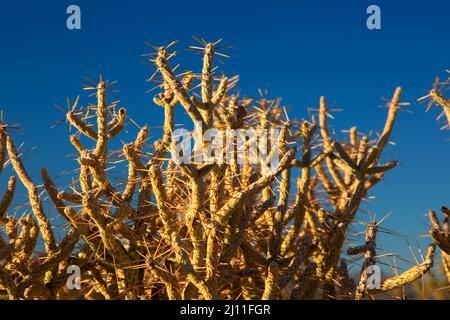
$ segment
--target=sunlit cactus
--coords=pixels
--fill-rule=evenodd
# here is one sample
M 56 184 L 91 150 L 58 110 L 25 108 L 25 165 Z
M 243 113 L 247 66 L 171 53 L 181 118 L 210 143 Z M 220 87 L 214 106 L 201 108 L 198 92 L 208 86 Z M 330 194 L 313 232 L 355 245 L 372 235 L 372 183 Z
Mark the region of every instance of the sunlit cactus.
M 382 180 L 387 172 L 397 166 L 397 161 L 381 162 L 381 157 L 389 142 L 400 107 L 402 90 L 397 88 L 388 104 L 387 118 L 380 136 L 375 140 L 351 127 L 348 139 L 339 139 L 329 125 L 330 112 L 325 97 L 320 97 L 318 113 L 302 120 L 291 120 L 279 100 L 243 98 L 235 88 L 237 78 L 219 74 L 214 61 L 222 55 L 220 41 L 211 44 L 199 39 L 199 45 L 190 47 L 203 55 L 201 75 L 190 71 L 176 74 L 174 43 L 164 47 L 154 47 L 155 52 L 150 55 L 155 72 L 150 79 L 157 82 L 158 93 L 152 98 L 156 108 L 164 108 L 163 134 L 160 140 L 150 141 L 148 126 L 141 127 L 134 141 L 124 144 L 120 151 L 110 149 L 111 142 L 120 143 L 119 135 L 126 125 L 127 110 L 107 101 L 111 83 L 102 79 L 84 89 L 93 90 L 97 99 L 94 105 L 81 106 L 78 98 L 66 115 L 67 122 L 78 132 L 69 138 L 76 152 L 79 169 L 72 185 L 57 187 L 45 169 L 41 173 L 44 189 L 67 225 L 65 238 L 57 244 L 48 217 L 43 211 L 42 196 L 26 172 L 20 157 L 4 127 L 0 132 L 1 162 L 5 163 L 6 151 L 17 175 L 28 191 L 32 213 L 17 222 L 7 214 L 16 181 L 12 176 L 0 207 L 1 221 L 8 239 L 0 241 L 0 292 L 8 299 L 74 299 L 355 299 L 371 298 L 380 293 L 386 293 L 410 283 L 423 276 L 433 266 L 434 246 L 430 245 L 423 262 L 399 275 L 383 280 L 378 288 L 367 287 L 367 268 L 377 264 L 376 251 L 377 222 L 368 224 L 365 245 L 346 249 L 351 225 L 371 188 Z M 231 137 L 231 149 L 214 149 L 214 159 L 228 157 L 231 162 L 199 161 L 195 154 L 178 154 L 180 143 L 175 126 L 175 113 L 184 111 L 192 121 L 195 137 L 201 137 L 211 129 L 222 134 L 240 129 L 255 133 L 277 132 L 277 139 L 260 144 L 256 151 L 267 156 L 253 155 L 250 147 L 258 138 L 250 137 L 240 141 L 238 136 Z M 67 265 L 78 265 L 82 272 L 81 291 L 66 288 Z M 364 255 L 360 275 L 355 283 L 347 268 L 346 255 Z M 46 254 L 35 263 L 31 263 L 38 235 L 42 236 Z M 197 139 L 193 150 L 201 154 L 211 153 L 213 141 Z M 127 167 L 127 175 L 118 178 L 109 173 L 113 166 Z M 268 160 L 277 158 L 273 165 Z

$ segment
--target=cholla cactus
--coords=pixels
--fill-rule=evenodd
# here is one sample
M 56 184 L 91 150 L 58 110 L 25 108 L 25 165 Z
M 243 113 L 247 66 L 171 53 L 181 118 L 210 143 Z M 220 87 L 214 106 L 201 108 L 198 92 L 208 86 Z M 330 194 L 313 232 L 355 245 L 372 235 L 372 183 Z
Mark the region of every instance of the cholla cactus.
M 442 111 L 439 115 L 437 119 L 444 117 L 446 123 L 443 128 L 450 128 L 450 100 L 444 94 L 445 91 L 448 90 L 448 86 L 450 83 L 450 76 L 446 80 L 441 82 L 439 78 L 437 78 L 433 86 L 433 90 L 432 88 L 427 95 L 419 99 L 419 101 L 427 99 L 429 100 L 429 102 L 427 110 L 434 105 L 435 105 L 442 109 Z M 447 73 L 450 73 L 450 70 L 447 70 Z
M 439 219 L 434 211 L 429 211 L 429 218 L 431 223 L 431 227 L 429 233 L 433 241 L 438 245 L 441 250 L 442 258 L 443 271 L 449 283 L 450 283 L 450 245 L 449 226 L 450 210 L 445 207 L 442 207 L 441 210 L 444 216 L 443 226 L 441 226 Z
M 68 291 L 54 286 L 63 267 L 69 263 L 79 265 L 83 273 L 83 291 L 70 292 L 70 296 L 100 299 L 267 299 L 360 298 L 392 290 L 414 281 L 432 267 L 435 247 L 430 247 L 424 262 L 401 275 L 384 281 L 379 288 L 369 290 L 365 284 L 367 266 L 376 263 L 375 252 L 376 227 L 369 228 L 366 244 L 357 251 L 366 255 L 358 286 L 353 284 L 342 258 L 348 230 L 369 190 L 398 162 L 380 163 L 381 156 L 389 141 L 400 106 L 401 89 L 397 88 L 389 105 L 387 119 L 380 137 L 374 141 L 351 128 L 349 141 L 338 141 L 330 129 L 326 99 L 321 96 L 318 116 L 300 121 L 291 121 L 277 100 L 240 98 L 233 89 L 236 79 L 217 74 L 214 64 L 215 58 L 221 55 L 219 44 L 200 41 L 200 46 L 191 48 L 203 53 L 203 66 L 200 76 L 188 71 L 178 76 L 170 63 L 175 54 L 168 52 L 173 44 L 157 48 L 151 59 L 155 66 L 161 92 L 154 97 L 153 102 L 164 109 L 164 135 L 149 147 L 147 126 L 142 128 L 133 142 L 123 145 L 119 160 L 116 152 L 110 150 L 110 143 L 125 126 L 126 111 L 107 101 L 110 83 L 100 80 L 95 86 L 86 88 L 96 91 L 97 103 L 83 108 L 78 107 L 78 98 L 67 116 L 67 121 L 94 144 L 89 146 L 73 134 L 69 139 L 78 153 L 79 177 L 72 186 L 58 190 L 46 171 L 42 171 L 43 185 L 57 210 L 72 228 L 60 246 L 56 246 L 51 227 L 45 217 L 36 187 L 26 174 L 11 143 L 10 157 L 16 171 L 30 193 L 30 202 L 46 246 L 48 258 L 41 266 L 41 282 L 33 282 L 34 277 L 17 280 L 13 273 L 19 271 L 11 267 L 1 274 L 0 283 L 13 299 L 23 297 L 15 288 L 28 288 L 30 283 L 53 288 L 47 297 L 67 297 Z M 226 149 L 218 148 L 215 140 L 197 139 L 193 155 L 184 149 L 180 156 L 180 142 L 174 127 L 174 115 L 177 108 L 183 108 L 195 126 L 194 135 L 200 138 L 212 130 L 222 134 L 236 130 L 253 131 L 257 134 L 240 141 L 238 136 L 232 136 Z M 125 162 L 129 168 L 127 176 L 117 181 L 109 174 L 110 166 Z M 279 133 L 276 139 L 258 145 L 256 157 L 250 146 L 267 131 Z M 231 159 L 231 161 L 198 161 L 197 153 L 213 155 L 213 159 Z M 27 219 L 22 230 L 33 229 L 33 220 Z M 271 162 L 278 154 L 279 161 Z M 81 246 L 74 250 L 75 243 Z
M 449 230 L 449 225 L 448 223 L 450 214 L 450 210 L 445 207 L 441 207 L 441 210 L 444 216 L 443 226 L 440 225 L 439 219 L 434 211 L 429 211 L 429 219 L 431 223 L 429 234 L 432 239 L 439 247 L 441 249 L 443 270 L 448 281 L 450 284 L 450 238 L 448 234 Z M 433 86 L 427 95 L 419 99 L 419 100 L 429 99 L 428 110 L 431 106 L 435 105 L 443 109 L 438 118 L 439 120 L 443 115 L 447 123 L 442 127 L 448 129 L 450 126 L 450 100 L 443 94 L 448 88 L 450 81 L 450 77 L 441 82 L 438 77 Z M 450 73 L 448 69 L 446 73 Z

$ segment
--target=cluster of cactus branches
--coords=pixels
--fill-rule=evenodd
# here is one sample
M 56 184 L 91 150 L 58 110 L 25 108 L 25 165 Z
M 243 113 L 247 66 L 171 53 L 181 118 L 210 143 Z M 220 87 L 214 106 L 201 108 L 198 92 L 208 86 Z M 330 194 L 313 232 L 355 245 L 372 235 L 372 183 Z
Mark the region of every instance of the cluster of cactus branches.
M 56 298 L 57 294 L 66 284 L 68 274 L 65 269 L 80 238 L 79 233 L 75 230 L 70 231 L 58 244 L 48 217 L 44 211 L 38 188 L 26 171 L 15 146 L 12 140 L 7 134 L 5 125 L 1 124 L 0 129 L 0 171 L 3 168 L 7 154 L 16 174 L 28 192 L 29 203 L 32 213 L 26 213 L 22 218 L 16 219 L 13 214 L 8 216 L 7 212 L 12 202 L 16 187 L 16 176 L 11 176 L 8 183 L 7 189 L 0 204 L 0 225 L 4 227 L 4 232 L 8 239 L 7 241 L 0 237 L 0 289 L 3 295 L 10 299 L 41 299 Z M 45 259 L 40 259 L 35 255 L 39 234 L 42 238 L 45 250 Z M 42 175 L 45 177 L 45 170 Z
M 450 285 L 450 243 L 449 226 L 450 210 L 446 207 L 441 207 L 441 211 L 444 217 L 443 225 L 441 226 L 438 216 L 434 211 L 429 211 L 429 219 L 431 223 L 429 234 L 432 239 L 441 250 L 443 271 Z M 450 128 L 450 99 L 445 96 L 445 91 L 449 90 L 450 78 L 449 76 L 445 81 L 440 81 L 438 77 L 435 82 L 433 88 L 429 91 L 428 95 L 418 100 L 429 98 L 429 107 L 435 105 L 443 109 L 437 119 L 444 117 L 445 123 L 444 128 Z M 446 72 L 450 74 L 450 71 Z
M 203 62 L 201 73 L 187 72 L 176 74 L 176 68 L 170 64 L 176 52 L 170 52 L 173 43 L 165 47 L 156 47 L 151 59 L 156 71 L 152 79 L 160 82 L 153 102 L 164 110 L 163 134 L 161 139 L 150 143 L 148 127 L 141 127 L 134 141 L 124 144 L 120 153 L 111 150 L 111 144 L 124 128 L 127 116 L 125 108 L 116 109 L 116 103 L 108 103 L 109 82 L 101 80 L 93 86 L 97 100 L 95 104 L 80 108 L 77 98 L 66 119 L 78 132 L 69 138 L 77 153 L 78 172 L 73 184 L 59 190 L 45 169 L 41 173 L 44 189 L 57 211 L 65 220 L 67 233 L 58 246 L 48 218 L 44 212 L 38 189 L 26 172 L 19 155 L 3 127 L 1 132 L 1 163 L 5 163 L 6 151 L 17 175 L 28 191 L 32 213 L 18 222 L 5 215 L 14 193 L 15 177 L 11 178 L 0 208 L 1 222 L 10 242 L 0 239 L 0 290 L 9 299 L 41 298 L 143 299 L 363 299 L 399 288 L 419 278 L 433 266 L 434 245 L 430 245 L 423 262 L 399 275 L 383 280 L 378 288 L 367 287 L 367 267 L 376 264 L 376 224 L 369 224 L 364 245 L 347 249 L 348 254 L 365 255 L 360 277 L 355 285 L 343 258 L 351 225 L 371 188 L 382 180 L 386 172 L 396 167 L 397 161 L 381 162 L 383 152 L 387 147 L 401 103 L 401 89 L 397 88 L 388 104 L 388 113 L 381 135 L 375 140 L 351 127 L 348 138 L 338 140 L 328 122 L 329 112 L 325 98 L 321 97 L 318 113 L 305 120 L 291 121 L 278 100 L 242 98 L 234 88 L 236 79 L 219 74 L 214 63 L 221 54 L 219 44 L 200 41 L 201 45 L 192 49 L 202 52 Z M 259 131 L 280 129 L 276 144 L 281 158 L 268 172 L 266 159 L 258 158 L 258 164 L 251 163 L 248 139 L 242 156 L 233 144 L 230 162 L 175 161 L 172 155 L 179 141 L 174 137 L 175 113 L 183 109 L 202 134 L 209 129 L 220 131 L 242 129 Z M 81 268 L 82 290 L 68 290 L 65 286 L 68 265 L 77 265 Z M 121 179 L 112 179 L 108 169 L 119 162 L 126 164 L 128 173 Z M 40 233 L 47 253 L 38 259 L 32 254 Z M 211 145 L 201 140 L 196 147 L 205 152 Z M 276 146 L 267 144 L 268 152 Z M 241 155 L 243 163 L 236 161 Z

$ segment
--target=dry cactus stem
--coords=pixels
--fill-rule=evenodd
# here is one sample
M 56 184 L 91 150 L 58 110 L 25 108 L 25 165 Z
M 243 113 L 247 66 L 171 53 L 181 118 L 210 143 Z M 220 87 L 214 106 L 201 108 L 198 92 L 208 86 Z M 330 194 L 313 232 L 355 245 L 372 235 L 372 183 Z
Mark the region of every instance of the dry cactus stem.
M 446 277 L 450 284 L 450 244 L 449 225 L 450 211 L 447 207 L 442 207 L 441 210 L 444 216 L 443 226 L 441 226 L 439 219 L 434 211 L 429 211 L 429 218 L 431 223 L 431 227 L 429 232 L 430 236 L 434 242 L 438 245 L 441 250 L 442 258 L 443 270 Z
M 441 82 L 439 78 L 437 78 L 433 86 L 433 90 L 432 88 L 427 95 L 419 99 L 419 101 L 426 99 L 429 99 L 429 102 L 427 110 L 432 106 L 435 105 L 443 109 L 437 119 L 443 118 L 441 117 L 444 116 L 446 121 L 446 125 L 442 128 L 450 128 L 450 99 L 445 96 L 444 93 L 447 90 L 450 83 L 450 76 L 446 80 Z M 447 70 L 447 73 L 450 73 L 450 70 Z
M 407 284 L 411 283 L 420 278 L 433 267 L 435 252 L 435 245 L 431 244 L 429 245 L 423 262 L 407 270 L 399 275 L 383 280 L 378 288 L 370 288 L 367 283 L 368 279 L 368 267 L 377 264 L 376 251 L 376 237 L 378 223 L 372 222 L 367 225 L 365 237 L 365 244 L 357 247 L 352 247 L 347 250 L 347 255 L 357 255 L 364 252 L 364 259 L 361 270 L 359 282 L 354 291 L 347 289 L 347 294 L 356 299 L 359 300 L 366 296 L 372 296 L 379 293 L 385 293 L 399 288 Z
M 7 259 L 7 267 L 0 270 L 0 282 L 11 299 L 26 298 L 24 291 L 33 293 L 33 297 L 105 299 L 269 299 L 358 298 L 391 290 L 414 281 L 432 266 L 434 251 L 432 246 L 424 263 L 409 270 L 400 276 L 385 280 L 378 290 L 367 290 L 365 283 L 365 267 L 375 263 L 375 227 L 369 232 L 366 243 L 358 252 L 365 252 L 365 260 L 358 285 L 354 285 L 342 260 L 348 230 L 369 190 L 397 165 L 395 161 L 383 163 L 379 160 L 389 141 L 400 105 L 401 88 L 397 88 L 390 102 L 387 118 L 381 136 L 373 141 L 352 127 L 348 140 L 338 141 L 329 125 L 326 99 L 321 96 L 317 122 L 314 116 L 307 120 L 291 121 L 278 100 L 240 98 L 234 87 L 236 79 L 218 74 L 213 61 L 221 55 L 219 43 L 199 41 L 201 46 L 191 47 L 203 55 L 202 74 L 187 72 L 177 75 L 170 63 L 176 52 L 169 53 L 171 45 L 156 48 L 151 61 L 157 67 L 153 80 L 158 81 L 159 92 L 152 101 L 164 110 L 163 137 L 150 146 L 147 127 L 141 128 L 134 141 L 124 145 L 120 151 L 111 150 L 111 144 L 125 126 L 126 110 L 108 102 L 109 83 L 101 80 L 92 87 L 98 100 L 95 104 L 80 108 L 78 98 L 66 119 L 79 133 L 69 137 L 78 154 L 79 175 L 73 184 L 58 190 L 46 171 L 41 171 L 45 190 L 70 229 L 65 239 L 57 245 L 36 188 L 25 171 L 12 143 L 8 140 L 10 158 L 19 177 L 29 192 L 30 204 L 37 222 L 32 217 L 22 221 L 22 232 L 41 232 L 47 254 L 36 271 L 17 268 L 32 250 L 30 244 L 19 260 Z M 240 150 L 238 137 L 231 137 L 231 149 L 213 149 L 214 157 L 233 159 L 228 162 L 198 161 L 195 154 L 183 154 L 181 162 L 176 152 L 180 144 L 175 133 L 174 114 L 181 107 L 195 124 L 194 132 L 198 137 L 212 129 L 222 133 L 240 129 L 258 132 L 278 131 L 277 139 L 258 146 L 258 151 L 268 157 L 255 157 L 249 150 L 255 138 L 246 138 Z M 69 292 L 63 287 L 64 265 L 78 264 L 82 271 L 83 290 Z M 211 153 L 213 142 L 200 139 L 193 148 L 201 154 Z M 4 220 L 10 243 L 2 242 L 2 247 L 14 247 L 17 232 Z M 126 176 L 119 179 L 110 174 L 110 168 L 126 164 Z M 0 206 L 4 212 L 14 188 L 14 178 Z M 274 166 L 267 162 L 278 152 L 281 156 Z M 46 289 L 46 296 L 34 293 Z
M 439 219 L 434 211 L 429 211 L 429 219 L 431 223 L 431 227 L 429 232 L 430 236 L 436 245 L 438 245 L 441 250 L 443 270 L 448 281 L 450 284 L 450 238 L 448 234 L 449 232 L 449 222 L 450 210 L 445 207 L 441 207 L 441 211 L 444 216 L 443 226 L 441 226 Z M 445 97 L 444 93 L 448 88 L 450 81 L 450 76 L 446 81 L 440 82 L 439 78 L 437 78 L 432 88 L 426 96 L 419 99 L 419 101 L 425 99 L 429 99 L 428 109 L 434 104 L 443 109 L 438 118 L 439 120 L 443 115 L 446 120 L 446 124 L 443 128 L 450 128 L 450 98 Z M 446 73 L 450 73 L 448 69 Z

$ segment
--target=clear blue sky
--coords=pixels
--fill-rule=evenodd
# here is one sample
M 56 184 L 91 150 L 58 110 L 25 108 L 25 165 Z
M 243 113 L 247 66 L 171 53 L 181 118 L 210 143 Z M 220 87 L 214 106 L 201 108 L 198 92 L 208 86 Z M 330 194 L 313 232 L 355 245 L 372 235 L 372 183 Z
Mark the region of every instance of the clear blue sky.
M 414 1 L 275 1 L 266 2 L 256 1 L 76 1 L 51 1 L 5 2 L 0 5 L 0 106 L 8 123 L 19 123 L 25 132 L 13 134 L 17 142 L 26 142 L 26 148 L 38 147 L 27 154 L 26 163 L 37 180 L 39 167 L 46 166 L 53 176 L 76 165 L 68 155 L 73 152 L 66 134 L 68 125 L 50 126 L 65 116 L 52 105 L 57 104 L 66 108 L 65 98 L 73 99 L 82 92 L 83 102 L 88 101 L 81 88 L 85 75 L 96 79 L 100 73 L 106 78 L 120 81 L 116 87 L 121 92 L 114 95 L 126 106 L 131 117 L 140 124 L 161 125 L 161 111 L 151 103 L 151 95 L 144 94 L 152 85 L 144 81 L 153 71 L 140 55 L 150 51 L 143 41 L 161 45 L 180 39 L 178 60 L 186 68 L 200 71 L 199 56 L 183 49 L 194 43 L 191 34 L 213 41 L 220 38 L 234 47 L 226 52 L 232 56 L 220 67 L 228 74 L 239 74 L 241 78 L 239 86 L 245 94 L 256 97 L 258 88 L 268 89 L 270 96 L 281 96 L 291 113 L 300 118 L 306 115 L 305 108 L 317 106 L 320 95 L 326 95 L 332 107 L 343 108 L 332 123 L 337 129 L 346 129 L 355 124 L 366 134 L 372 129 L 381 130 L 387 109 L 378 108 L 383 102 L 382 97 L 390 97 L 398 84 L 405 89 L 404 100 L 411 102 L 410 113 L 400 113 L 393 138 L 397 145 L 386 152 L 387 160 L 398 159 L 401 165 L 387 175 L 387 179 L 373 191 L 374 199 L 364 207 L 382 216 L 393 213 L 384 226 L 410 236 L 414 243 L 417 235 L 426 232 L 427 221 L 424 215 L 428 209 L 450 204 L 450 173 L 448 162 L 450 151 L 449 132 L 439 131 L 440 125 L 434 120 L 437 111 L 426 113 L 415 101 L 431 87 L 435 77 L 450 68 L 450 2 L 444 0 Z M 371 4 L 380 5 L 382 12 L 382 30 L 372 32 L 366 28 L 366 7 Z M 82 30 L 72 32 L 66 28 L 66 7 L 71 4 L 80 5 L 82 14 Z M 382 246 L 386 251 L 401 252 L 410 259 L 409 250 L 400 250 L 404 243 L 400 238 L 382 237 Z M 132 136 L 122 137 L 128 142 Z

